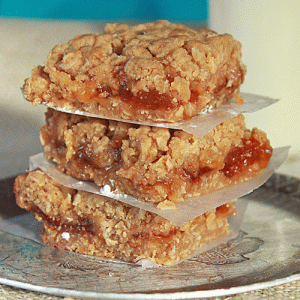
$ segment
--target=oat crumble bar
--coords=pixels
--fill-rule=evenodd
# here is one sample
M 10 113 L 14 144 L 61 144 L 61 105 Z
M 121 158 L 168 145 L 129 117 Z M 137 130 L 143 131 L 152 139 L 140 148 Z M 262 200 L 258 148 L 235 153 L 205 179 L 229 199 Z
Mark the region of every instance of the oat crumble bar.
M 38 66 L 33 69 L 31 77 L 27 79 L 24 85 L 24 94 L 27 100 L 35 104 L 45 103 L 52 107 L 80 110 L 112 118 L 121 118 L 127 120 L 175 122 L 193 117 L 209 107 L 215 107 L 234 97 L 238 97 L 238 90 L 244 79 L 246 68 L 241 61 L 241 44 L 228 34 L 219 35 L 215 32 L 210 30 L 194 30 L 181 24 L 174 24 L 167 21 L 158 21 L 153 23 L 140 24 L 132 27 L 122 24 L 107 24 L 104 34 L 89 34 L 79 35 L 65 44 L 55 46 L 50 53 L 44 66 Z
M 105 197 L 64 187 L 55 182 L 41 171 L 37 170 L 19 176 L 15 182 L 15 192 L 18 205 L 31 212 L 37 220 L 42 221 L 42 239 L 46 244 L 57 248 L 94 256 L 120 259 L 127 262 L 136 262 L 142 259 L 146 259 L 162 265 L 171 265 L 190 255 L 200 248 L 228 231 L 227 217 L 236 213 L 232 202 L 212 210 L 179 227 L 159 216 Z
M 131 195 L 140 200 L 155 203 L 160 203 L 166 200 L 176 203 L 186 198 L 203 194 L 251 179 L 259 175 L 263 169 L 267 166 L 272 153 L 272 149 L 265 133 L 257 129 L 249 130 L 245 127 L 244 119 L 242 115 L 226 121 L 217 126 L 202 139 L 180 130 L 173 130 L 165 128 L 152 127 L 64 113 L 48 108 L 46 115 L 46 125 L 42 127 L 40 134 L 46 157 L 55 162 L 58 170 L 81 180 L 94 181 L 98 186 L 110 185 L 113 190 Z

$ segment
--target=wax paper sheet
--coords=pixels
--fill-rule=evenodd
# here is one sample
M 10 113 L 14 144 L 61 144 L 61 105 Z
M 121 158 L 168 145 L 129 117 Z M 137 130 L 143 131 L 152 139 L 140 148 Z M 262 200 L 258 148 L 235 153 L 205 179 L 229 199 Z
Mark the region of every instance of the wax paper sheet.
M 194 135 L 200 138 L 204 137 L 208 132 L 221 123 L 238 115 L 244 113 L 253 113 L 277 102 L 278 100 L 262 96 L 246 93 L 239 93 L 243 97 L 244 103 L 242 104 L 237 104 L 232 100 L 216 108 L 208 108 L 206 112 L 201 113 L 189 120 L 174 123 L 160 122 L 150 122 L 145 121 L 141 122 L 131 120 L 127 120 L 115 118 L 110 118 L 103 116 L 89 113 L 84 111 L 67 109 L 51 106 L 51 108 L 65 112 L 99 118 L 109 119 L 118 121 L 122 121 L 130 123 L 175 129 L 184 131 Z
M 45 158 L 43 152 L 31 157 L 29 170 L 40 169 L 53 179 L 55 181 L 63 185 L 73 189 L 81 190 L 109 197 L 128 204 L 157 214 L 174 223 L 178 226 L 180 226 L 202 214 L 212 209 L 222 205 L 228 202 L 243 196 L 249 193 L 260 186 L 267 181 L 277 168 L 284 162 L 288 155 L 289 146 L 273 149 L 273 154 L 267 168 L 263 171 L 261 175 L 253 179 L 240 184 L 228 187 L 203 195 L 186 199 L 181 202 L 176 204 L 176 210 L 161 210 L 157 208 L 155 204 L 140 201 L 129 195 L 123 194 L 117 194 L 111 191 L 110 187 L 108 185 L 101 187 L 98 186 L 94 183 L 86 181 L 78 180 L 59 171 L 55 168 L 55 164 Z

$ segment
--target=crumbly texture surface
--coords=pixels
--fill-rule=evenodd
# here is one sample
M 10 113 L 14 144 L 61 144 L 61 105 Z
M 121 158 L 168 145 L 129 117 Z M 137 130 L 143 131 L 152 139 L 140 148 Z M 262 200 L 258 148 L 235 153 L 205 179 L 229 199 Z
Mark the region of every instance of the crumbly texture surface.
M 140 200 L 160 204 L 159 208 L 164 208 L 164 203 L 177 203 L 189 197 L 199 195 L 248 180 L 258 175 L 267 165 L 273 152 L 265 133 L 257 129 L 250 130 L 246 129 L 243 115 L 224 122 L 216 127 L 204 137 L 200 138 L 179 130 L 146 126 L 82 116 L 60 112 L 49 108 L 46 115 L 46 124 L 41 130 L 40 134 L 46 157 L 56 163 L 59 170 L 78 179 L 93 181 L 100 186 L 108 185 L 117 192 L 129 194 Z
M 43 241 L 50 246 L 89 255 L 119 259 L 129 262 L 136 262 L 142 259 L 146 259 L 162 265 L 171 265 L 179 261 L 228 231 L 227 217 L 236 213 L 232 202 L 210 211 L 179 227 L 159 216 L 105 197 L 64 187 L 56 183 L 41 171 L 37 170 L 19 176 L 15 182 L 15 192 L 18 205 L 32 212 L 37 219 L 43 222 L 42 233 Z
M 143 121 L 143 120 L 172 122 L 186 119 L 198 114 L 209 107 L 217 106 L 237 95 L 240 85 L 243 81 L 246 69 L 241 60 L 241 44 L 228 34 L 219 35 L 215 32 L 210 30 L 194 30 L 183 25 L 170 23 L 166 21 L 158 21 L 153 23 L 140 24 L 132 27 L 122 24 L 107 24 L 104 34 L 89 34 L 79 35 L 65 44 L 55 46 L 49 54 L 44 66 L 38 66 L 33 69 L 31 77 L 26 80 L 24 87 L 25 97 L 34 104 L 46 103 L 50 106 L 68 109 L 78 109 L 103 116 Z

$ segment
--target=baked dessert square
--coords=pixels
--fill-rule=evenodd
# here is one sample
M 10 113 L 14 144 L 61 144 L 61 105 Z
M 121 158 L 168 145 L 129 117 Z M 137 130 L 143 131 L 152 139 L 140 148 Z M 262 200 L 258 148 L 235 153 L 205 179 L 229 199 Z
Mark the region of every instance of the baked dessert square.
M 228 100 L 238 96 L 239 88 L 244 79 L 246 68 L 241 61 L 241 44 L 228 34 L 218 34 L 210 29 L 195 30 L 181 24 L 174 24 L 167 21 L 155 22 L 130 26 L 123 24 L 107 24 L 104 34 L 89 34 L 79 35 L 65 44 L 55 46 L 49 54 L 44 66 L 38 66 L 33 69 L 31 77 L 26 80 L 24 87 L 24 94 L 27 100 L 35 104 L 45 103 L 50 106 L 74 111 L 79 110 L 111 118 L 119 118 L 127 120 L 176 122 L 190 118 L 209 108 L 218 106 Z
M 177 203 L 187 198 L 208 193 L 227 186 L 238 184 L 258 176 L 267 165 L 272 154 L 272 149 L 265 133 L 255 128 L 251 130 L 246 129 L 243 114 L 218 125 L 203 138 L 199 138 L 183 131 L 128 123 L 76 115 L 48 109 L 46 116 L 46 123 L 41 130 L 40 135 L 46 157 L 55 163 L 58 170 L 80 180 L 94 181 L 99 186 L 109 185 L 113 191 L 131 195 L 139 200 L 159 204 L 159 208 L 164 208 L 164 204 Z
M 192 254 L 213 240 L 228 232 L 228 216 L 236 214 L 233 202 L 223 205 L 200 216 L 179 227 L 173 223 L 157 215 L 106 197 L 65 187 L 55 182 L 40 170 L 35 170 L 17 177 L 14 188 L 18 205 L 32 213 L 38 221 L 42 221 L 42 238 L 45 243 L 50 246 L 83 254 L 122 260 L 128 262 L 137 262 L 143 258 L 162 265 L 172 265 Z

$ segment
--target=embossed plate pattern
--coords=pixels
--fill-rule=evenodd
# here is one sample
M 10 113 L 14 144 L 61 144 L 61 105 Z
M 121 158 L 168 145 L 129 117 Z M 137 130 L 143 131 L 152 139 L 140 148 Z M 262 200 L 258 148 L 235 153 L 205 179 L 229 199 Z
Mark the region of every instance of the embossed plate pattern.
M 291 177 L 275 174 L 262 187 L 245 197 L 249 202 L 243 221 L 240 232 L 237 238 L 172 267 L 153 268 L 145 269 L 139 266 L 122 263 L 113 263 L 44 246 L 23 238 L 0 232 L 0 283 L 31 290 L 63 296 L 109 299 L 189 299 L 234 294 L 268 287 L 292 281 L 300 278 L 300 180 Z M 1 209 L 5 207 L 3 217 L 9 216 L 7 208 L 10 204 L 13 209 L 14 201 L 11 191 L 3 191 L 11 188 L 13 179 L 9 179 L 0 183 Z M 26 216 L 19 219 L 25 222 L 32 222 Z

